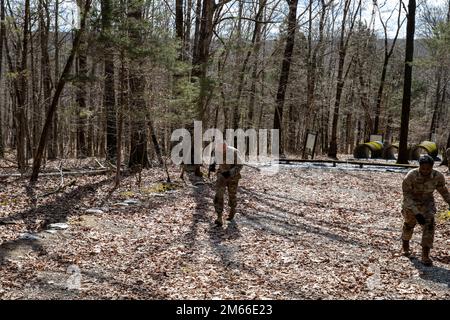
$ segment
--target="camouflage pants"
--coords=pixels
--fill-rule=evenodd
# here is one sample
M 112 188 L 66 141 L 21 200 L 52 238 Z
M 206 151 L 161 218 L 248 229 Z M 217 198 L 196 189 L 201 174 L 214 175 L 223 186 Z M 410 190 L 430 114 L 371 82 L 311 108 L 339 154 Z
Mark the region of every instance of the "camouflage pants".
M 220 215 L 222 214 L 224 207 L 224 197 L 225 189 L 228 189 L 228 196 L 229 200 L 228 203 L 230 207 L 230 214 L 234 215 L 236 213 L 237 197 L 236 197 L 239 179 L 240 177 L 225 178 L 219 175 L 218 176 L 216 186 L 216 192 L 214 200 L 214 204 L 216 213 Z
M 432 248 L 433 246 L 435 227 L 435 223 L 434 212 L 430 210 L 425 210 L 421 212 L 425 219 L 425 223 L 422 227 L 422 239 L 421 243 L 422 247 Z M 417 222 L 415 215 L 412 210 L 407 209 L 403 209 L 402 214 L 404 218 L 404 221 L 402 237 L 403 240 L 411 240 L 415 226 L 416 226 Z

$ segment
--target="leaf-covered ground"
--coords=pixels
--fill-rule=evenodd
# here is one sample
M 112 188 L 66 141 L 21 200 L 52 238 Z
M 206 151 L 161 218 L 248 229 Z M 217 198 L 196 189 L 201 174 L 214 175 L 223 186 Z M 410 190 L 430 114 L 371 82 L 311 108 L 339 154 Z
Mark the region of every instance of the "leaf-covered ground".
M 244 168 L 238 196 L 238 213 L 235 220 L 218 229 L 213 223 L 215 216 L 213 208 L 214 182 L 206 177 L 201 181 L 185 175 L 186 184 L 175 178 L 177 189 L 165 192 L 158 187 L 165 178 L 162 170 L 157 168 L 144 171 L 140 189 L 136 184 L 136 178 L 131 176 L 124 179 L 120 188 L 111 192 L 113 176 L 66 177 L 66 182 L 75 181 L 62 192 L 42 197 L 60 185 L 60 177 L 42 177 L 34 188 L 27 187 L 27 181 L 12 177 L 0 181 L 0 299 L 446 299 L 450 298 L 450 222 L 439 220 L 436 228 L 435 247 L 432 251 L 434 267 L 424 268 L 419 261 L 421 229 L 417 227 L 412 243 L 415 258 L 409 259 L 400 255 L 401 214 L 401 182 L 405 172 L 362 171 L 325 168 L 282 166 L 280 172 L 259 173 L 249 168 Z M 58 222 L 68 223 L 67 229 L 49 233 L 49 224 Z M 69 290 L 74 270 L 79 270 L 80 286 Z M 439 211 L 447 208 L 441 197 L 436 195 Z M 90 208 L 100 208 L 103 212 L 86 213 Z M 122 201 L 134 199 L 138 202 L 127 206 Z M 172 178 L 179 174 L 176 168 L 171 168 Z

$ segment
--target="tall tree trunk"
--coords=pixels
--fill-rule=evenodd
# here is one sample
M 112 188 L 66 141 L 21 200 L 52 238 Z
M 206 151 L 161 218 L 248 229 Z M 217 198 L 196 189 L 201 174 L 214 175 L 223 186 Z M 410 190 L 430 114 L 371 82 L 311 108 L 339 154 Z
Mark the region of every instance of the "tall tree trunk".
M 114 81 L 114 58 L 113 47 L 111 46 L 112 34 L 111 35 L 112 27 L 112 17 L 113 5 L 111 0 L 101 0 L 102 26 L 102 38 L 104 45 L 104 85 L 103 106 L 106 112 L 106 159 L 115 164 L 117 152 L 117 137 L 115 94 Z
M 436 70 L 437 83 L 436 87 L 435 100 L 432 117 L 429 134 L 429 140 L 432 141 L 436 132 L 436 129 L 438 121 L 438 117 L 440 105 L 441 91 L 441 87 L 442 73 L 440 68 Z
M 60 156 L 62 159 L 64 156 L 64 152 L 63 143 L 64 139 L 62 138 L 63 134 L 61 131 L 58 135 L 58 113 L 56 109 L 53 118 L 50 125 L 48 141 L 47 153 L 48 159 L 56 159 L 58 152 L 58 141 L 61 148 L 59 148 Z M 60 78 L 59 55 L 59 0 L 55 0 L 55 15 L 54 50 L 54 58 L 55 64 L 54 77 L 55 81 Z M 50 105 L 50 97 L 48 104 L 50 108 Z
M 48 141 L 48 136 L 51 123 L 58 105 L 58 101 L 67 80 L 69 74 L 72 67 L 73 61 L 79 47 L 81 38 L 85 30 L 82 27 L 78 30 L 77 30 L 72 49 L 68 58 L 61 76 L 59 79 L 49 110 L 48 110 L 46 118 L 35 157 L 34 156 L 33 169 L 32 174 L 30 180 L 33 183 L 37 181 L 40 168 L 42 160 L 43 153 L 45 149 L 46 145 Z M 82 14 L 81 22 L 81 26 L 84 26 L 90 8 L 91 0 L 86 0 L 85 3 Z
M 232 127 L 234 130 L 238 129 L 241 115 L 240 101 L 245 81 L 245 76 L 248 63 L 252 50 L 248 49 L 246 55 L 238 76 L 239 81 L 238 82 L 237 96 L 233 102 L 233 122 Z M 242 39 L 242 23 L 243 5 L 243 1 L 238 1 L 237 29 L 237 47 L 235 51 L 236 55 L 236 64 L 239 65 L 241 60 L 241 51 L 243 46 Z
M 297 16 L 296 18 L 297 10 L 298 0 L 289 0 L 288 31 L 284 53 L 283 58 L 277 92 L 275 109 L 274 118 L 274 123 L 273 128 L 279 131 L 280 156 L 284 154 L 283 146 L 284 142 L 283 131 L 283 110 L 290 69 L 293 50 L 294 46 L 295 36 L 297 25 Z
M 204 117 L 210 84 L 206 76 L 208 58 L 209 60 L 210 45 L 213 33 L 213 18 L 216 7 L 215 2 L 210 0 L 205 0 L 203 2 L 200 26 L 197 48 L 194 52 L 192 67 L 192 76 L 198 79 L 200 86 L 200 91 L 197 103 L 197 120 L 204 121 Z
M 328 152 L 328 156 L 333 158 L 337 158 L 337 129 L 338 125 L 339 113 L 341 98 L 342 93 L 344 85 L 344 79 L 343 74 L 346 55 L 345 36 L 347 18 L 350 2 L 350 0 L 346 0 L 341 28 L 341 32 L 339 46 L 339 57 L 338 66 L 337 83 L 333 116 L 332 125 L 332 129 L 330 145 Z
M 144 61 L 140 53 L 130 53 L 131 57 L 129 81 L 130 85 L 130 107 L 134 114 L 132 115 L 131 144 L 129 163 L 129 168 L 145 168 L 149 167 L 147 144 L 146 107 L 144 97 L 145 83 L 145 79 L 142 68 Z M 129 5 L 128 16 L 130 24 L 129 34 L 133 48 L 141 48 L 143 45 L 143 40 L 141 32 L 141 24 L 143 20 L 143 10 L 144 0 L 138 0 Z
M 41 54 L 41 72 L 43 91 L 44 102 L 43 103 L 45 112 L 46 111 L 47 113 L 50 107 L 51 99 L 51 81 L 50 59 L 48 51 L 48 45 L 49 31 L 50 23 L 49 18 L 48 1 L 40 0 L 41 5 L 41 9 L 39 15 L 40 36 Z M 49 158 L 52 159 L 56 158 L 56 152 L 49 149 Z M 51 132 L 53 128 L 51 126 L 50 130 Z M 51 141 L 53 141 L 53 137 L 52 135 Z M 50 152 L 51 154 L 52 157 L 50 157 Z
M 344 9 L 341 27 L 341 32 L 339 46 L 339 60 L 338 64 L 337 85 L 336 89 L 335 102 L 333 114 L 332 127 L 332 131 L 330 141 L 330 146 L 328 152 L 328 156 L 332 158 L 337 158 L 337 129 L 338 125 L 340 108 L 341 98 L 345 80 L 344 75 L 344 66 L 348 45 L 349 39 L 350 39 L 356 17 L 361 5 L 361 0 L 359 2 L 358 7 L 355 12 L 355 15 L 351 21 L 351 25 L 348 31 L 347 39 L 345 39 L 346 25 L 351 2 L 351 0 L 345 0 Z
M 254 33 L 252 38 L 253 42 L 253 62 L 251 78 L 251 85 L 250 92 L 249 105 L 247 117 L 247 128 L 255 128 L 254 120 L 254 116 L 256 99 L 256 87 L 258 76 L 258 63 L 260 58 L 259 55 L 261 47 L 261 38 L 263 21 L 262 21 L 264 14 L 266 8 L 267 0 L 259 0 L 259 6 L 257 16 L 256 14 Z
M 210 52 L 210 45 L 213 33 L 214 25 L 213 21 L 214 13 L 217 8 L 214 0 L 204 0 L 201 7 L 201 17 L 200 21 L 196 20 L 196 32 L 198 28 L 198 37 L 197 35 L 197 31 L 195 36 L 191 74 L 193 79 L 199 82 L 199 94 L 197 100 L 196 120 L 205 122 L 205 114 L 211 91 L 211 84 L 207 76 L 207 68 Z M 195 175 L 201 176 L 200 165 L 194 165 Z M 192 141 L 191 153 L 191 159 L 194 159 L 194 150 L 193 145 L 194 141 Z M 200 16 L 199 13 L 200 6 L 199 2 L 197 2 L 197 20 Z
M 40 129 L 41 125 L 41 99 L 40 88 L 39 84 L 42 83 L 37 71 L 38 59 L 35 53 L 35 48 L 36 44 L 31 41 L 30 46 L 30 57 L 31 69 L 30 67 L 31 75 L 31 88 L 32 92 L 30 101 L 31 109 L 31 122 L 32 126 L 31 130 L 32 140 L 32 155 L 35 153 L 38 142 Z M 42 8 L 40 4 L 38 6 L 38 12 L 41 12 Z
M 309 17 L 308 26 L 309 30 L 308 35 L 308 46 L 307 69 L 307 97 L 305 117 L 305 126 L 303 136 L 307 137 L 307 131 L 314 127 L 314 122 L 313 118 L 317 116 L 315 104 L 316 94 L 316 82 L 319 75 L 317 69 L 322 65 L 323 55 L 318 62 L 318 54 L 323 50 L 322 46 L 324 35 L 325 20 L 328 9 L 329 3 L 325 3 L 325 1 L 321 0 L 321 7 L 319 25 L 319 38 L 313 50 L 313 43 L 312 39 L 313 29 L 313 0 L 310 0 L 309 7 Z M 305 150 L 303 150 L 303 154 L 305 155 Z
M 10 107 L 8 111 L 10 116 L 9 118 L 9 122 L 11 126 L 11 133 L 10 144 L 11 148 L 16 148 L 17 139 L 16 118 L 15 118 L 17 106 L 17 92 L 19 92 L 19 86 L 18 81 L 14 80 L 10 82 L 14 90 L 9 90 L 9 95 L 11 102 Z M 4 41 L 4 45 L 9 72 L 13 73 L 17 73 L 17 69 L 13 64 L 9 47 L 8 40 L 5 36 Z M 6 93 L 5 92 L 5 96 L 8 96 Z M 5 103 L 7 98 L 5 97 Z
M 187 7 L 185 11 L 186 13 L 185 17 L 184 30 L 184 37 L 183 41 L 184 45 L 184 56 L 188 55 L 190 51 L 191 45 L 190 40 L 191 42 L 191 14 L 193 2 L 193 0 L 187 0 Z
M 105 135 L 106 137 L 107 126 L 105 122 L 107 119 L 106 110 L 104 111 L 103 105 L 103 101 L 105 93 L 105 86 L 101 100 L 98 99 L 98 94 L 96 89 L 92 86 L 88 86 L 89 92 L 88 112 L 90 115 L 94 114 L 104 114 L 104 117 L 91 117 L 91 119 L 87 124 L 87 141 L 86 139 L 87 147 L 87 156 L 91 156 L 106 157 L 106 142 Z M 92 66 L 91 64 L 89 79 L 97 79 L 97 67 L 98 63 L 96 59 L 93 59 Z M 99 150 L 95 149 L 96 141 L 100 141 L 102 146 Z M 94 119 L 97 119 L 97 123 L 95 123 Z M 116 124 L 114 122 L 113 126 Z
M 6 31 L 4 23 L 5 19 L 5 11 L 4 0 L 0 0 L 0 88 L 4 88 L 6 87 L 1 85 L 1 84 L 3 72 L 2 66 L 3 58 L 3 45 L 6 34 Z M 4 158 L 4 153 L 3 132 L 2 134 L 3 128 L 2 107 L 1 102 L 0 105 L 0 158 Z M 0 92 L 0 94 L 2 93 L 4 92 Z
M 84 35 L 80 41 L 80 46 L 78 51 L 77 68 L 77 87 L 76 100 L 78 109 L 77 114 L 77 158 L 85 158 L 88 154 L 86 139 L 87 115 L 86 90 L 87 68 L 87 43 Z M 78 0 L 79 5 L 81 8 L 81 5 L 84 0 Z M 83 25 L 79 28 L 85 29 L 87 25 Z
M 397 28 L 396 33 L 392 41 L 390 49 L 388 49 L 388 41 L 387 26 L 380 16 L 380 21 L 382 25 L 384 32 L 384 56 L 382 72 L 376 99 L 375 116 L 373 134 L 379 134 L 380 121 L 382 100 L 385 83 L 387 72 L 387 68 L 394 49 L 396 44 L 399 32 L 403 23 L 401 20 L 402 11 L 401 8 L 401 0 L 399 3 L 397 23 Z
M 122 154 L 122 138 L 123 122 L 124 112 L 123 112 L 126 101 L 125 96 L 126 92 L 125 69 L 125 56 L 123 48 L 120 53 L 120 64 L 121 62 L 119 78 L 120 86 L 119 102 L 118 115 L 118 121 L 117 125 L 118 129 L 117 142 L 117 149 L 116 147 L 117 154 L 116 156 L 117 160 L 116 165 L 116 169 L 115 186 L 118 187 L 120 183 L 120 173 Z
M 180 59 L 183 59 L 184 54 L 183 53 L 183 49 L 184 47 L 183 42 L 184 38 L 183 33 L 183 0 L 175 0 L 175 17 L 176 35 L 177 39 L 180 41 Z
M 87 157 L 88 152 L 87 148 L 86 137 L 86 132 L 85 132 L 87 125 L 87 114 L 86 95 L 85 84 L 78 83 L 77 95 L 76 99 L 77 105 L 77 139 L 76 158 L 83 158 Z M 86 71 L 86 57 L 82 52 L 78 58 L 78 70 L 77 72 L 79 79 L 84 78 L 82 75 L 84 73 L 82 70 Z
M 26 167 L 25 149 L 26 139 L 26 121 L 25 110 L 27 102 L 27 87 L 28 83 L 27 66 L 28 42 L 29 24 L 30 4 L 30 0 L 25 0 L 25 14 L 24 18 L 22 52 L 20 67 L 18 71 L 19 75 L 19 82 L 17 94 L 17 101 L 18 103 L 15 116 L 16 120 L 17 138 L 17 143 L 16 143 L 18 167 L 19 171 L 24 171 Z
M 310 0 L 309 17 L 308 47 L 307 72 L 307 107 L 306 116 L 309 117 L 313 113 L 315 114 L 314 110 L 315 108 L 315 94 L 317 75 L 318 55 L 319 51 L 322 47 L 323 37 L 323 33 L 325 25 L 325 20 L 327 12 L 327 8 L 329 4 L 326 4 L 324 0 L 321 0 L 322 7 L 321 9 L 319 25 L 319 38 L 316 45 L 314 46 L 314 50 L 312 49 L 313 45 L 312 36 L 313 31 L 312 29 L 313 15 L 312 17 L 313 0 Z M 307 126 L 313 124 L 309 121 L 306 121 Z
M 238 77 L 238 85 L 236 98 L 234 102 L 233 109 L 233 129 L 237 129 L 239 126 L 241 111 L 240 109 L 242 92 L 245 85 L 245 76 L 247 72 L 249 60 L 253 52 L 256 61 L 259 50 L 260 46 L 259 42 L 260 42 L 261 27 L 262 23 L 260 22 L 266 4 L 266 0 L 260 0 L 258 10 L 255 16 L 255 25 L 252 37 L 251 44 L 252 45 L 247 51 L 242 65 Z M 241 40 L 242 27 L 241 22 L 242 20 L 243 2 L 240 2 L 239 9 L 239 13 L 238 20 L 239 18 L 238 29 L 238 44 L 241 48 L 242 38 Z M 257 63 L 254 65 L 253 76 L 256 77 Z M 253 106 L 251 112 L 249 110 L 249 115 L 253 118 Z M 252 89 L 255 90 L 256 89 L 253 85 Z M 256 82 L 255 77 L 253 82 Z
M 195 15 L 195 16 L 194 39 L 192 53 L 192 61 L 193 65 L 195 63 L 193 62 L 198 60 L 199 50 L 199 42 L 200 26 L 202 19 L 201 17 L 202 13 L 202 0 L 197 0 L 196 4 Z
M 185 51 L 185 43 L 183 19 L 183 0 L 176 0 L 175 5 L 175 33 L 179 46 L 178 51 L 177 60 L 181 62 L 185 60 L 186 55 L 187 51 Z M 182 70 L 176 70 L 173 74 L 172 90 L 172 94 L 174 99 L 178 99 L 182 98 L 182 79 L 188 75 Z M 170 105 L 168 108 L 168 112 L 171 114 L 176 113 L 173 106 Z M 172 132 L 174 128 L 174 123 L 171 122 L 169 125 L 169 131 Z M 153 123 L 152 121 L 149 121 L 149 125 Z
M 399 151 L 397 163 L 402 164 L 408 164 L 408 153 L 407 149 L 410 113 L 411 97 L 412 75 L 412 66 L 414 50 L 415 17 L 416 7 L 416 0 L 409 0 L 408 8 L 407 21 L 406 46 L 405 53 L 404 83 L 403 92 L 400 135 Z

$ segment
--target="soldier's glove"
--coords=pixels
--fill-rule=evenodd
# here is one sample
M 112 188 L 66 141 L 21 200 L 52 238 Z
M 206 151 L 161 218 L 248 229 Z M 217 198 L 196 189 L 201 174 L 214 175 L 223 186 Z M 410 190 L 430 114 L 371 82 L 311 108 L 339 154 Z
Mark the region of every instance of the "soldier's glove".
M 416 214 L 415 217 L 417 221 L 420 225 L 424 225 L 425 223 L 425 219 L 422 214 Z
M 232 176 L 231 175 L 230 171 L 223 171 L 225 172 L 221 172 L 221 174 L 224 178 L 228 178 Z
M 216 170 L 216 166 L 214 162 L 213 164 L 210 164 L 209 166 L 209 170 L 208 168 L 209 172 L 215 172 Z

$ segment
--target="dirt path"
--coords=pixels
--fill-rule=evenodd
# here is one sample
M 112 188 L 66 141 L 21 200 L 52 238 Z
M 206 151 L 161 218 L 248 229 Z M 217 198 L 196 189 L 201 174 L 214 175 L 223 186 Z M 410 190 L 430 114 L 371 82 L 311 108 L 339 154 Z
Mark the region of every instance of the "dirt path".
M 215 227 L 212 200 L 214 193 L 212 182 L 206 179 L 202 185 L 193 180 L 181 189 L 156 195 L 151 189 L 162 176 L 157 170 L 148 170 L 143 180 L 147 183 L 139 191 L 132 178 L 127 178 L 123 186 L 108 197 L 110 182 L 103 177 L 91 177 L 77 183 L 64 194 L 45 199 L 34 198 L 21 182 L 9 183 L 7 189 L 14 186 L 18 200 L 13 202 L 5 191 L 0 194 L 9 213 L 2 212 L 0 221 L 10 221 L 0 227 L 1 238 L 0 253 L 0 299 L 43 299 L 275 299 L 448 299 L 450 295 L 450 223 L 438 222 L 433 253 L 435 267 L 423 268 L 417 258 L 407 259 L 399 254 L 401 182 L 404 173 L 386 172 L 368 172 L 284 167 L 277 175 L 258 174 L 250 169 L 244 169 L 239 195 L 238 213 L 235 221 L 220 228 Z M 66 222 L 69 228 L 52 234 L 44 231 L 53 222 Z M 416 258 L 419 254 L 420 229 L 416 230 L 412 244 Z M 86 209 L 103 206 L 104 213 L 86 214 Z M 128 198 L 138 199 L 138 203 L 127 206 L 117 204 Z M 25 231 L 37 236 L 36 240 L 18 239 Z M 439 210 L 445 209 L 444 201 L 437 195 Z M 40 187 L 47 186 L 54 180 L 41 181 Z

